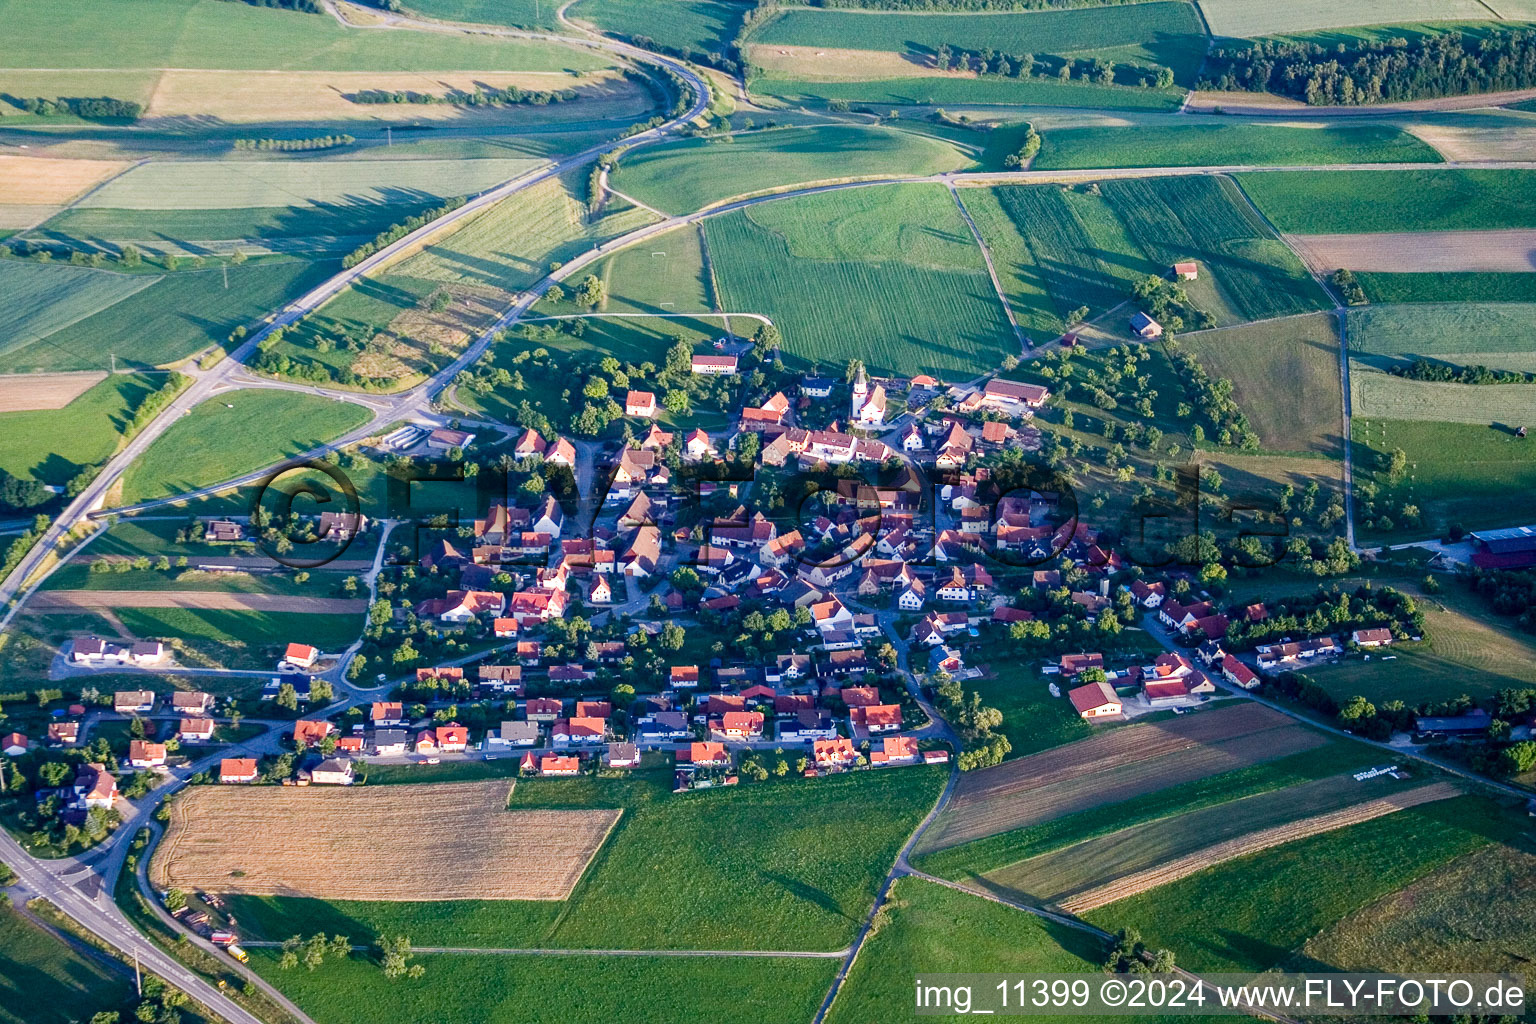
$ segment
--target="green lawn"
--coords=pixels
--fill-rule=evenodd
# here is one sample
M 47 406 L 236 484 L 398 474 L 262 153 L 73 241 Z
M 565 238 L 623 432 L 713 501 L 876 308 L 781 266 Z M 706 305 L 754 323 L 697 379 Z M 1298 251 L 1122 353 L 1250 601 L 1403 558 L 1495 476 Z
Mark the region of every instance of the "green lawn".
M 171 557 L 186 556 L 197 558 L 212 556 L 249 553 L 254 550 L 254 545 L 209 544 L 198 542 L 176 542 L 175 533 L 186 526 L 185 522 L 154 520 L 139 520 L 128 516 L 109 526 L 105 534 L 92 541 L 87 554 L 79 556 L 88 560 L 96 557 L 113 555 L 158 557 L 163 554 Z M 189 519 L 194 511 L 188 509 Z
M 86 466 L 100 464 L 113 454 L 135 411 L 146 397 L 165 383 L 164 375 L 124 374 L 111 376 L 88 389 L 61 409 L 0 413 L 0 469 L 23 478 L 30 477 L 51 485 L 64 485 Z
M 106 968 L 26 919 L 10 907 L 0 907 L 0 1021 L 4 1024 L 62 1024 L 89 1019 L 95 1012 L 120 1010 L 132 1003 L 133 991 L 131 980 Z
M 771 317 L 783 333 L 785 354 L 841 367 L 849 358 L 860 357 L 874 374 L 929 374 L 950 379 L 967 377 L 996 365 L 1018 347 L 983 265 L 982 257 L 950 194 L 938 185 L 907 185 L 843 190 L 765 204 L 705 221 L 722 305 L 733 310 L 758 312 Z
M 1384 497 L 1420 506 L 1425 525 L 1412 536 L 1435 535 L 1456 522 L 1469 530 L 1531 522 L 1536 515 L 1536 452 L 1510 428 L 1483 424 L 1369 419 L 1357 415 L 1352 421 L 1356 483 L 1373 475 Z M 1377 470 L 1396 447 L 1408 455 L 1408 473 L 1402 482 L 1395 487 Z M 1399 534 L 1398 539 L 1413 539 Z
M 10 259 L 0 260 L 0 291 L 7 296 L 8 314 L 0 331 L 0 355 L 7 355 L 88 317 L 154 284 L 158 278 L 148 274 L 131 274 L 61 265 L 47 265 Z
M 764 130 L 743 134 L 728 142 L 716 139 L 688 139 L 645 148 L 623 158 L 613 179 L 613 186 L 647 204 L 672 213 L 690 213 L 730 197 L 765 191 L 804 182 L 885 175 L 918 176 L 973 167 L 978 153 L 961 145 L 898 128 L 844 125 L 827 125 Z
M 122 493 L 125 504 L 199 489 L 283 461 L 369 421 L 371 415 L 364 407 L 304 393 L 259 389 L 225 393 L 200 403 L 156 440 L 123 476 Z
M 332 18 L 214 0 L 135 0 L 130 9 L 116 0 L 79 0 L 66 5 L 38 4 L 25 0 L 2 0 L 0 14 L 13 49 L 6 63 L 12 67 L 55 68 L 176 68 L 399 71 L 498 70 L 559 71 L 608 67 L 607 59 L 592 51 L 542 42 L 420 32 L 367 32 L 344 28 Z
M 1031 165 L 1033 169 L 1196 166 L 1205 165 L 1320 164 L 1366 162 L 1442 162 L 1434 148 L 1396 127 L 1385 125 L 1348 125 L 1309 127 L 1257 123 L 1221 124 L 1140 126 L 1130 131 L 1123 127 L 1058 128 L 1045 132 L 1041 152 Z
M 302 597 L 348 597 L 340 588 L 344 573 L 314 571 L 304 583 L 297 583 L 290 573 L 209 572 L 192 568 L 150 569 L 103 572 L 92 571 L 87 556 L 82 556 L 53 572 L 41 586 L 42 590 L 84 590 L 108 593 L 116 591 L 194 591 L 224 593 L 274 594 Z
M 1372 764 L 1379 760 L 1379 751 L 1348 740 L 1333 740 L 1327 745 L 1259 764 L 1248 765 L 1192 782 L 1180 784 L 1125 802 L 1104 805 L 1071 815 L 922 855 L 913 859 L 920 870 L 957 881 L 972 882 L 983 875 L 1019 861 L 1137 825 L 1176 816 Z
M 251 967 L 291 998 L 319 1024 L 608 1024 L 616 1020 L 644 1021 L 683 1020 L 698 1014 L 700 1005 L 708 1005 L 711 1024 L 760 1024 L 810 1020 L 836 973 L 838 961 L 827 959 L 736 959 L 656 957 L 531 956 L 447 954 L 417 956 L 426 973 L 422 978 L 382 983 L 378 965 L 357 954 L 340 962 L 330 958 L 317 971 L 280 969 L 276 950 L 252 950 Z
M 1335 317 L 1321 313 L 1183 336 L 1180 344 L 1197 357 L 1211 376 L 1233 381 L 1233 396 L 1259 436 L 1266 451 L 1318 453 L 1337 459 L 1343 450 L 1341 381 Z
M 209 667 L 262 668 L 273 664 L 279 648 L 291 642 L 308 643 L 327 653 L 339 652 L 357 638 L 363 628 L 362 615 L 348 615 L 177 608 L 116 608 L 113 613 L 138 638 L 180 642 Z M 190 663 L 184 655 L 182 663 Z
M 1149 945 L 1173 949 L 1182 967 L 1198 971 L 1260 971 L 1285 964 L 1293 951 L 1318 931 L 1454 859 L 1491 843 L 1510 841 L 1524 825 L 1489 800 L 1470 796 L 1427 804 L 1232 860 L 1172 883 L 1092 911 L 1087 919 L 1109 930 L 1127 927 L 1137 928 Z
M 1461 366 L 1482 365 L 1497 369 L 1536 373 L 1536 304 L 1508 302 L 1481 303 L 1461 302 L 1358 307 L 1349 310 L 1347 326 L 1351 358 L 1377 369 L 1405 366 L 1420 358 Z
M 407 934 L 420 944 L 563 948 L 690 949 L 836 949 L 851 939 L 902 844 L 936 798 L 945 780 L 941 769 L 913 768 L 812 779 L 795 778 L 673 795 L 671 769 L 662 768 L 629 779 L 525 780 L 515 788 L 510 806 L 618 806 L 627 811 L 568 901 L 454 901 L 431 903 L 325 902 L 282 898 L 233 900 L 242 923 L 270 938 L 322 929 L 363 939 L 381 931 Z M 785 752 L 792 766 L 799 749 Z
M 126 365 L 158 366 L 176 363 L 213 344 L 223 344 L 236 326 L 248 325 L 337 272 L 339 263 L 285 260 L 255 262 L 227 269 L 181 270 L 95 314 L 49 335 L 46 344 L 31 344 L 0 355 L 0 372 L 106 369 L 114 356 L 118 367 Z
M 1466 272 L 1444 273 L 1402 273 L 1358 272 L 1355 276 L 1373 303 L 1495 302 L 1536 302 L 1536 273 L 1488 273 Z
M 1519 228 L 1536 227 L 1536 170 L 1419 170 L 1296 172 L 1261 172 L 1238 175 L 1239 182 L 1266 217 L 1282 232 L 1308 234 Z

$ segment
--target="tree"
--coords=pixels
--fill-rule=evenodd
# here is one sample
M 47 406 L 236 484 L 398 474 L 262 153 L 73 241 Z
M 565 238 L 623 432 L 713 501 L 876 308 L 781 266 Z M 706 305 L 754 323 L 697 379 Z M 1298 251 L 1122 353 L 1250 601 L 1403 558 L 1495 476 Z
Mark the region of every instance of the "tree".
M 135 268 L 141 265 L 142 261 L 142 254 L 136 247 L 131 244 L 127 244 L 122 247 L 119 258 L 123 266 L 130 268 Z
M 164 905 L 169 912 L 174 913 L 180 910 L 186 906 L 186 895 L 181 889 L 173 887 L 167 890 L 164 899 Z
M 384 976 L 391 980 L 397 980 L 403 977 L 418 978 L 425 972 L 420 964 L 411 965 L 413 955 L 409 938 L 405 936 L 386 937 L 380 940 L 381 962 Z
M 575 292 L 575 300 L 577 304 L 586 308 L 595 308 L 604 301 L 606 296 L 605 287 L 600 279 L 593 275 L 588 275 L 582 281 Z

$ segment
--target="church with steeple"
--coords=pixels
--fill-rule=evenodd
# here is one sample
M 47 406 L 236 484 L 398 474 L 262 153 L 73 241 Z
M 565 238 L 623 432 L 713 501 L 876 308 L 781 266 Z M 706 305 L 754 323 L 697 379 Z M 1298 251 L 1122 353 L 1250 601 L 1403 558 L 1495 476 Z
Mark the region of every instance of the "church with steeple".
M 859 365 L 853 382 L 850 408 L 850 420 L 858 426 L 871 427 L 883 425 L 886 412 L 887 399 L 883 386 L 877 385 L 870 388 L 863 366 Z

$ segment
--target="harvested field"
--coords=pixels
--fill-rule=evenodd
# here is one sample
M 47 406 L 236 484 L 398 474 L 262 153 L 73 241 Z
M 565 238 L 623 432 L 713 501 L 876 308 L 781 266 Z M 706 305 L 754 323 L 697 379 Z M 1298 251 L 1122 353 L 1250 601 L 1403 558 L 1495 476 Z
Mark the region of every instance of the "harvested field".
M 10 412 L 62 409 L 84 392 L 107 377 L 106 372 L 83 372 L 28 375 L 0 375 L 0 409 Z
M 507 810 L 508 782 L 491 781 L 377 788 L 195 786 L 174 803 L 168 833 L 150 867 L 155 886 L 252 895 L 418 902 L 458 899 L 565 900 L 622 813 L 620 809 Z
M 1118 802 L 1212 774 L 1292 754 L 1327 742 L 1320 734 L 1293 723 L 1286 715 L 1246 702 L 1164 722 L 1129 725 L 1065 746 L 964 776 L 950 804 L 923 839 L 920 852 L 930 852 L 1112 802 Z
M 562 110 L 581 111 L 581 116 L 616 116 L 626 110 L 637 112 L 651 101 L 636 87 L 614 72 L 575 76 L 563 71 L 533 72 L 330 72 L 191 70 L 165 70 L 148 104 L 145 117 L 214 117 L 233 122 L 265 122 L 277 120 L 348 119 L 375 121 L 427 121 L 460 120 L 470 117 L 506 120 L 559 117 Z M 442 94 L 452 90 L 473 91 L 477 85 L 497 89 L 514 85 L 527 90 L 579 89 L 583 100 L 602 101 L 614 109 L 599 114 L 586 103 L 573 107 L 545 106 L 488 107 L 473 111 L 445 104 L 356 104 L 345 96 L 366 89 Z
M 1213 35 L 1246 38 L 1321 29 L 1363 25 L 1396 24 L 1421 20 L 1461 20 L 1472 21 L 1490 19 L 1497 4 L 1485 5 L 1475 0 L 1351 0 L 1342 4 L 1334 0 L 1290 0 L 1281 4 L 1270 0 L 1201 0 L 1200 6 Z
M 975 72 L 938 71 L 923 54 L 872 50 L 827 48 L 805 46 L 754 45 L 749 47 L 750 59 L 755 66 L 782 77 L 822 81 L 857 81 L 919 77 L 976 78 Z
M 1536 229 L 1512 229 L 1508 230 L 1464 231 L 1393 232 L 1361 234 L 1287 235 L 1286 239 L 1309 266 L 1321 273 L 1329 273 L 1341 267 L 1359 271 L 1422 272 L 1536 272 Z
M 1336 775 L 1206 806 L 1181 814 L 1177 813 L 1087 839 L 988 871 L 982 877 L 1023 899 L 1059 905 L 1083 893 L 1111 885 L 1225 842 L 1393 794 L 1410 787 L 1388 775 L 1360 782 L 1347 775 Z
M 119 607 L 148 608 L 173 608 L 328 614 L 360 614 L 368 606 L 365 598 L 348 598 L 299 597 L 275 594 L 183 591 L 107 591 L 62 590 L 37 593 L 29 604 L 29 610 L 45 612 L 68 612 L 77 610 Z
M 1532 408 L 1536 406 L 1536 385 L 1520 383 L 1480 385 L 1410 379 L 1361 368 L 1355 363 L 1350 376 L 1351 401 L 1355 417 L 1404 421 L 1453 422 L 1472 424 L 1521 424 L 1528 421 Z
M 6 155 L 0 157 L 0 194 L 8 205 L 52 205 L 63 204 L 88 188 L 120 172 L 130 164 L 126 161 L 63 159 Z
M 1288 824 L 1262 830 L 1206 848 L 1196 853 L 1165 862 L 1156 869 L 1142 872 L 1133 877 L 1083 892 L 1063 902 L 1061 906 L 1070 913 L 1081 914 L 1183 878 L 1222 862 L 1301 839 L 1379 818 L 1410 807 L 1461 795 L 1460 789 L 1452 783 L 1438 782 Z
M 1448 161 L 1501 160 L 1527 160 L 1536 148 L 1536 124 L 1523 120 L 1513 120 L 1506 126 L 1466 126 L 1451 124 L 1424 124 L 1407 126 L 1408 131 L 1437 150 Z

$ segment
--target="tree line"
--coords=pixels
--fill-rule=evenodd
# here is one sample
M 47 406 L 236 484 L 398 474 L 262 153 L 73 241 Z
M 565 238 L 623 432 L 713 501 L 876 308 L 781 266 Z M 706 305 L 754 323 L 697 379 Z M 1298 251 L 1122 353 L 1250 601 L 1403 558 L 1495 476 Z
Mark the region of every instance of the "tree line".
M 242 2 L 251 6 L 281 9 L 316 14 L 324 13 L 324 9 L 319 0 L 231 0 L 231 2 Z
M 523 105 L 539 106 L 576 100 L 579 96 L 576 90 L 525 90 L 513 84 L 502 89 L 478 87 L 472 91 L 452 89 L 442 94 L 436 94 L 406 90 L 365 89 L 345 96 L 348 101 L 358 104 L 438 104 L 469 107 Z
M 29 114 L 45 116 L 73 116 L 85 119 L 107 119 L 138 120 L 144 107 L 138 102 L 110 97 L 58 97 L 51 99 L 40 97 L 19 97 L 5 96 L 6 100 Z
M 463 197 L 454 197 L 446 201 L 440 206 L 392 225 L 369 242 L 364 243 L 346 255 L 343 260 L 343 267 L 350 269 L 377 252 L 431 222 L 438 219 L 463 206 L 467 200 Z
M 942 42 L 935 51 L 934 66 L 941 71 L 973 72 L 979 75 L 1025 79 L 1036 77 L 1054 77 L 1062 81 L 1079 80 L 1105 85 L 1117 84 L 1150 88 L 1170 88 L 1174 81 L 1172 69 L 1159 65 L 1147 66 L 1126 62 L 1117 63 L 1103 58 L 1081 59 L 1049 54 L 1009 54 L 988 47 L 977 51 Z
M 234 143 L 236 151 L 274 151 L 285 152 L 322 150 L 350 145 L 356 141 L 351 134 L 337 134 L 300 139 L 250 138 L 237 138 Z
M 1312 105 L 1360 105 L 1522 89 L 1536 86 L 1536 29 L 1494 30 L 1484 34 L 1453 31 L 1410 39 L 1400 37 L 1344 43 L 1329 48 L 1312 42 L 1261 40 L 1249 46 L 1214 49 L 1208 57 L 1197 88 L 1227 91 L 1269 92 L 1298 99 Z
M 866 9 L 870 10 L 978 12 L 1055 10 L 1085 7 L 1115 6 L 1146 1 L 1142 0 L 810 0 L 810 6 L 832 9 Z
M 1480 385 L 1536 382 L 1536 374 L 1489 368 L 1480 364 L 1464 366 L 1433 362 L 1423 359 L 1417 359 L 1407 366 L 1394 365 L 1387 371 L 1393 375 L 1419 381 L 1446 382 Z

